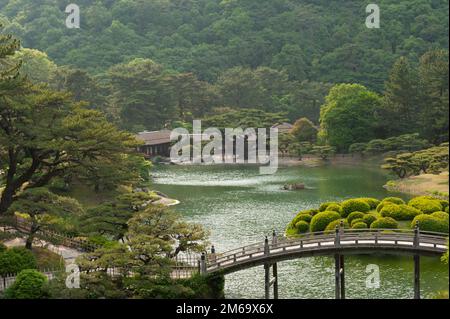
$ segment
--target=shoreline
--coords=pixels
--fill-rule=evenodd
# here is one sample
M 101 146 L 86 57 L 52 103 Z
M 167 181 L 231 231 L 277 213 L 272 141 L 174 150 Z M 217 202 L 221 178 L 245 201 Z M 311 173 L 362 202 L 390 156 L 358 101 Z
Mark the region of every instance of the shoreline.
M 310 156 L 312 155 L 303 156 L 301 160 L 297 157 L 291 156 L 278 156 L 278 165 L 282 167 L 301 166 L 311 167 L 315 167 L 332 164 L 351 164 L 368 162 L 370 165 L 381 163 L 377 157 L 364 157 L 347 154 L 337 154 L 333 156 L 326 160 L 323 159 L 318 156 Z M 230 166 L 235 165 L 245 165 L 252 166 L 263 165 L 259 163 L 235 163 L 237 162 L 229 163 L 219 163 L 213 164 L 199 163 L 185 162 L 181 163 L 171 162 L 169 158 L 165 158 L 165 160 L 154 164 L 161 165 L 191 166 L 228 165 Z
M 423 174 L 416 176 L 412 176 L 404 179 L 394 180 L 387 182 L 387 184 L 383 186 L 386 189 L 391 192 L 398 192 L 416 196 L 431 196 L 442 199 L 449 200 L 449 171 L 442 173 L 438 175 L 428 174 Z

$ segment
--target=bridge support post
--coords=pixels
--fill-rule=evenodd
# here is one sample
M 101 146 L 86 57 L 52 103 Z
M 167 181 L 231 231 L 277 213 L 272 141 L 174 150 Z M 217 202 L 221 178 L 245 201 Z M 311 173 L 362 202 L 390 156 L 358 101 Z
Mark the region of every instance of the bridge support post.
M 264 280 L 265 286 L 265 299 L 270 299 L 270 289 L 272 285 L 273 287 L 273 297 L 274 299 L 278 299 L 278 270 L 277 263 L 272 264 L 266 263 L 265 265 L 264 263 L 265 277 L 265 282 Z M 271 280 L 270 275 L 270 269 L 272 266 L 272 274 L 273 278 Z
M 345 274 L 344 259 L 344 255 L 340 255 L 340 263 L 339 261 L 340 267 L 340 297 L 341 299 L 345 299 Z
M 418 255 L 414 255 L 414 299 L 420 299 L 420 256 Z
M 274 280 L 273 285 L 273 293 L 274 299 L 278 299 L 278 270 L 277 263 L 276 263 L 272 265 L 273 269 L 273 276 Z
M 265 264 L 264 266 L 265 272 L 265 299 L 270 299 L 270 266 L 269 264 Z
M 414 299 L 420 299 L 420 255 L 415 253 L 414 258 Z M 419 224 L 417 223 L 415 227 L 414 234 L 414 247 L 418 249 L 420 245 L 419 230 Z
M 335 254 L 334 259 L 335 257 L 335 299 L 340 299 L 340 291 L 341 293 L 340 286 L 340 258 L 339 254 Z

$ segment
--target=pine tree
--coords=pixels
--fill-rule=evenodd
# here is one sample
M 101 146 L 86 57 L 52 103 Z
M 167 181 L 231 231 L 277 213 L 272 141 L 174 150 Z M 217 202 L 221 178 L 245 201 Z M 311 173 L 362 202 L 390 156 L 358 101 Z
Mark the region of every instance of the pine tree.
M 15 62 L 7 58 L 14 55 L 16 51 L 20 48 L 20 42 L 11 35 L 5 35 L 0 33 L 0 83 L 17 78 L 19 70 L 21 63 L 19 62 Z M 2 25 L 0 22 L 0 32 L 2 29 Z
M 0 175 L 0 182 L 3 187 L 0 198 L 0 215 L 5 213 L 24 189 L 44 187 L 57 177 L 75 173 L 79 176 L 87 175 L 101 177 L 102 184 L 109 184 L 107 179 L 113 179 L 115 185 L 132 182 L 139 178 L 139 171 L 130 167 L 130 163 L 135 163 L 134 158 L 138 144 L 133 135 L 118 130 L 115 126 L 108 122 L 100 112 L 86 109 L 80 104 L 73 101 L 67 93 L 53 91 L 44 85 L 35 86 L 26 79 L 20 76 L 20 63 L 11 63 L 10 57 L 19 47 L 19 42 L 8 35 L 0 35 Z M 105 172 L 105 165 L 111 171 L 119 174 L 92 174 L 92 172 Z
M 408 61 L 404 56 L 397 60 L 392 69 L 388 80 L 385 85 L 384 102 L 383 100 L 382 113 L 383 123 L 380 123 L 384 130 L 387 136 L 393 136 L 405 133 L 415 133 L 417 130 L 418 116 L 420 107 L 419 100 L 419 94 L 417 77 L 415 73 L 411 68 Z
M 419 70 L 421 89 L 423 95 L 420 113 L 420 126 L 423 135 L 431 141 L 437 144 L 448 140 L 449 136 L 449 58 L 448 51 L 442 50 L 435 50 L 426 53 L 420 60 Z

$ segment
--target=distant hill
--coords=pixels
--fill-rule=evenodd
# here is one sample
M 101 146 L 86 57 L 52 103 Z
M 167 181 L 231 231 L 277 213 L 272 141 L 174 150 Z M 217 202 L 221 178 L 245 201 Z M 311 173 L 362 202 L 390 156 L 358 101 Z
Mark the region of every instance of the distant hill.
M 65 25 L 66 14 L 64 10 L 68 0 L 0 0 L 0 21 L 5 25 L 5 33 L 12 33 L 22 39 L 23 46 L 45 51 L 58 65 L 71 65 L 88 70 L 92 73 L 101 73 L 113 65 L 139 57 L 150 58 L 168 68 L 181 72 L 192 72 L 201 80 L 214 82 L 220 73 L 235 66 L 251 67 L 266 66 L 280 70 L 287 70 L 290 80 L 301 81 L 306 80 L 322 82 L 355 82 L 363 84 L 373 90 L 382 91 L 384 82 L 393 63 L 398 57 L 404 55 L 415 61 L 425 52 L 434 48 L 448 48 L 448 0 L 377 0 L 381 10 L 381 29 L 368 29 L 365 25 L 366 14 L 365 6 L 372 1 L 328 0 L 109 0 L 75 0 L 81 10 L 81 29 L 68 29 Z

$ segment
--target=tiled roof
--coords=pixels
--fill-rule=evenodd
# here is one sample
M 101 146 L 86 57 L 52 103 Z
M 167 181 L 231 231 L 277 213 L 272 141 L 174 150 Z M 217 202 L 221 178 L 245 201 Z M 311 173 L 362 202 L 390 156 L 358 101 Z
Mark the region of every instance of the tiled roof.
M 274 128 L 289 129 L 293 128 L 293 125 L 289 123 L 278 123 L 271 127 Z
M 163 130 L 161 131 L 152 131 L 150 132 L 146 131 L 138 133 L 136 137 L 140 140 L 144 141 L 145 145 L 156 145 L 169 143 L 171 142 L 170 138 L 171 132 L 170 130 Z

